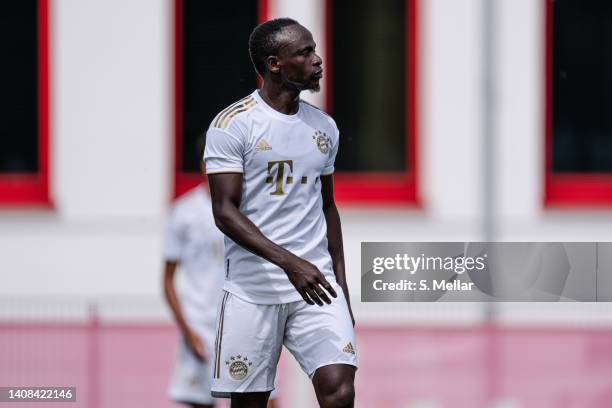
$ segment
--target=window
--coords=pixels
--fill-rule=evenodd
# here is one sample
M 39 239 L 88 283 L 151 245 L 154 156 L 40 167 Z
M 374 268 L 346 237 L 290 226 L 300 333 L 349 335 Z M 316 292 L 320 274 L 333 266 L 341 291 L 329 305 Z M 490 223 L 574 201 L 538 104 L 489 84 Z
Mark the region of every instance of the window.
M 417 202 L 416 183 L 416 138 L 417 120 L 415 100 L 416 96 L 416 0 L 327 0 L 327 23 L 328 53 L 324 61 L 327 74 L 331 76 L 325 109 L 332 114 L 341 132 L 341 148 L 336 161 L 336 186 L 335 193 L 339 201 L 359 203 L 383 203 L 401 204 Z
M 257 78 L 248 55 L 248 38 L 252 30 L 267 13 L 267 0 L 228 0 L 220 2 L 209 2 L 198 0 L 175 0 L 175 197 L 181 194 L 203 181 L 199 169 L 199 147 L 203 142 L 204 133 L 215 115 L 224 108 L 252 92 L 257 86 Z
M 0 64 L 0 77 L 3 81 L 3 93 L 0 99 L 0 109 L 2 124 L 0 135 L 0 205 L 7 206 L 40 205 L 47 206 L 51 204 L 49 194 L 48 153 L 49 148 L 48 71 L 48 0 L 24 0 L 0 3 L 0 42 L 2 50 L 2 64 Z
M 547 18 L 546 111 L 546 204 L 559 205 L 612 205 L 612 5 L 609 1 L 593 0 L 547 0 L 546 12 Z

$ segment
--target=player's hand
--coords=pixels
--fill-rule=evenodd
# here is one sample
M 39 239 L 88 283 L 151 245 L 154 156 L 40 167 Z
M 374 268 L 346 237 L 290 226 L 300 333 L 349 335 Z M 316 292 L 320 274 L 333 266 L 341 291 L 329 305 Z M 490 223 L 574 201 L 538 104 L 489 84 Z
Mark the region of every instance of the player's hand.
M 337 295 L 331 284 L 325 278 L 323 274 L 319 271 L 317 267 L 303 259 L 295 257 L 289 265 L 283 268 L 290 281 L 306 302 L 312 305 L 316 304 L 322 306 L 324 302 L 330 305 L 331 301 L 326 292 L 335 298 Z
M 188 346 L 197 359 L 203 362 L 207 362 L 208 359 L 205 353 L 204 345 L 201 338 L 192 330 L 188 329 L 184 336 Z

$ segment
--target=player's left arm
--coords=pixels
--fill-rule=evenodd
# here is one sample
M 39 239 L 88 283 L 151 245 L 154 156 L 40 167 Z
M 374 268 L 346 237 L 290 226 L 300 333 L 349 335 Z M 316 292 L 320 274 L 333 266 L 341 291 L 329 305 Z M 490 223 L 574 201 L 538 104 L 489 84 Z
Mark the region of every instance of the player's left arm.
M 341 224 L 339 214 L 335 202 L 333 192 L 333 174 L 321 176 L 321 190 L 323 206 L 323 211 L 327 226 L 328 249 L 332 259 L 333 268 L 336 280 L 341 287 L 346 298 L 353 325 L 354 327 L 355 323 L 351 307 L 348 288 L 346 280 L 343 244 Z

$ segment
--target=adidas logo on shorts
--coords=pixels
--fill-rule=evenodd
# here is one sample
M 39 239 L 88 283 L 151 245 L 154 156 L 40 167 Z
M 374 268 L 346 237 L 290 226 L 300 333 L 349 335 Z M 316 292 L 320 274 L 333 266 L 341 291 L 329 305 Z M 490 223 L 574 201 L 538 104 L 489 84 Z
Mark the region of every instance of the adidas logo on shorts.
M 355 355 L 355 351 L 351 342 L 349 342 L 342 350 L 343 352 Z
M 255 147 L 255 151 L 265 151 L 272 150 L 272 148 L 269 144 L 265 139 L 261 139 L 256 145 Z

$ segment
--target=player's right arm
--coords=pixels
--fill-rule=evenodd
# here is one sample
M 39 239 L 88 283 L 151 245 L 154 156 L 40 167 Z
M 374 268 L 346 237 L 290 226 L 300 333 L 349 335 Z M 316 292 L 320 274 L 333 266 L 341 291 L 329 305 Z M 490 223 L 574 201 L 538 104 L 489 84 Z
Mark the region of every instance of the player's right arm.
M 245 216 L 239 211 L 242 188 L 242 173 L 216 173 L 208 176 L 212 202 L 212 207 L 216 225 L 222 232 L 244 248 L 269 261 L 283 269 L 296 289 L 307 303 L 323 305 L 323 301 L 329 304 L 331 301 L 322 287 L 334 297 L 338 296 L 332 286 L 317 267 L 271 241 Z
M 216 225 L 221 231 L 239 245 L 283 269 L 296 289 L 307 303 L 320 305 L 331 302 L 323 288 L 334 297 L 337 296 L 332 286 L 316 266 L 285 249 L 268 239 L 251 220 L 239 211 L 242 196 L 244 139 L 238 129 L 234 133 L 212 127 L 208 131 L 205 152 L 205 159 L 211 195 L 213 213 Z

